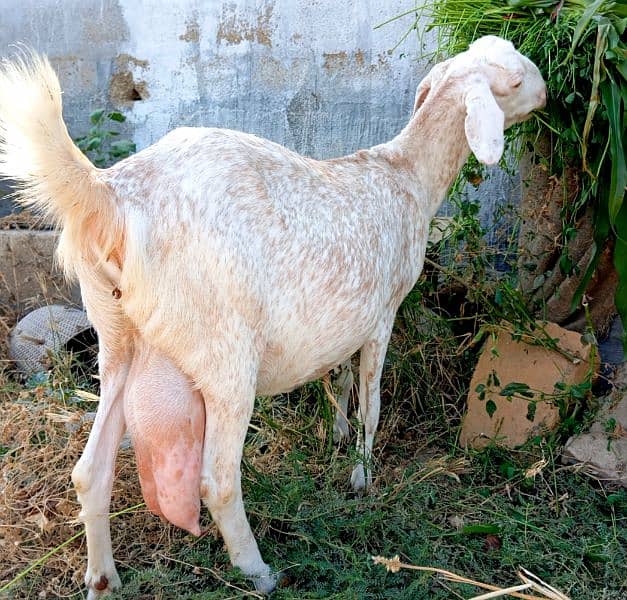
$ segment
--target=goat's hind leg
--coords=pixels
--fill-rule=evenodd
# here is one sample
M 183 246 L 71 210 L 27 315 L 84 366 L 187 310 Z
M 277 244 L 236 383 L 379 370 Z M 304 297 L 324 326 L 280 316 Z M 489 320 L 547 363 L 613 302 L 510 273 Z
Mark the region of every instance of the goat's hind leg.
M 130 354 L 122 360 L 114 359 L 102 347 L 99 356 L 101 380 L 101 395 L 96 417 L 91 430 L 88 441 L 82 455 L 72 472 L 72 479 L 81 507 L 79 516 L 85 527 L 88 556 L 88 563 L 85 578 L 85 583 L 88 589 L 88 599 L 94 599 L 120 586 L 120 580 L 115 567 L 112 552 L 109 519 L 109 508 L 117 451 L 125 426 L 123 401 L 124 389 L 130 364 Z
M 254 387 L 248 384 L 244 390 L 238 385 L 228 385 L 223 382 L 232 382 L 239 374 L 233 373 L 226 377 L 219 377 L 215 386 L 201 388 L 205 404 L 206 421 L 201 482 L 201 495 L 221 533 L 227 547 L 232 564 L 252 580 L 258 592 L 270 593 L 276 586 L 277 576 L 272 573 L 270 567 L 263 561 L 244 509 L 241 486 L 241 463 L 243 447 L 254 402 Z

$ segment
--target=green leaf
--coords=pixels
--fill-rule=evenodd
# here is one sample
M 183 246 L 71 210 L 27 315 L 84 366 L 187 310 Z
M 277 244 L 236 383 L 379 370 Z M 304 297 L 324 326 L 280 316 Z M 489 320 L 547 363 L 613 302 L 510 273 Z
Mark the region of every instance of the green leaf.
M 113 157 L 119 158 L 123 158 L 128 156 L 136 151 L 136 144 L 129 140 L 119 140 L 111 143 L 111 147 L 110 152 Z
M 559 265 L 561 273 L 565 275 L 570 275 L 573 269 L 574 265 L 570 257 L 566 254 L 562 254 L 559 261 Z
M 118 112 L 110 112 L 107 116 L 110 120 L 118 122 L 125 122 L 126 118 L 122 113 Z
M 613 259 L 615 268 L 618 275 L 618 285 L 615 294 L 615 302 L 617 310 L 623 323 L 627 323 L 627 205 L 623 204 L 615 222 L 616 242 Z M 627 326 L 623 335 L 623 345 L 625 357 L 627 358 Z
M 610 225 L 608 212 L 601 207 L 599 207 L 595 210 L 594 219 L 593 250 L 592 255 L 585 272 L 573 296 L 571 303 L 571 312 L 577 308 L 594 273 L 602 255 L 603 250 L 610 231 Z M 614 254 L 616 257 L 616 248 Z
M 578 399 L 584 399 L 587 395 L 591 388 L 590 382 L 584 382 L 584 383 L 572 385 L 570 389 L 570 393 L 573 398 Z
M 506 462 L 501 464 L 499 469 L 502 475 L 509 479 L 511 479 L 518 475 L 519 470 L 510 462 Z
M 536 411 L 537 407 L 537 403 L 535 402 L 529 402 L 527 406 L 527 410 L 526 419 L 532 422 L 535 420 Z
M 623 491 L 619 491 L 619 492 L 607 495 L 607 500 L 608 504 L 612 505 L 617 504 L 619 505 L 624 503 L 627 501 L 627 497 Z
M 503 302 L 503 293 L 501 289 L 497 288 L 495 292 L 495 295 L 494 300 L 496 305 L 498 306 L 502 306 Z
M 500 529 L 497 525 L 489 524 L 474 524 L 462 527 L 461 533 L 465 535 L 479 535 L 498 534 L 500 533 Z
M 528 384 L 525 383 L 511 382 L 501 389 L 499 393 L 500 396 L 509 397 L 513 396 L 517 394 L 528 398 L 532 398 L 535 394 L 531 390 Z
M 593 17 L 599 8 L 604 4 L 606 0 L 596 0 L 585 9 L 574 30 L 573 35 L 572 42 L 569 54 L 566 60 L 569 60 L 572 56 L 582 36 L 585 32 Z
M 91 151 L 95 150 L 101 146 L 102 142 L 102 138 L 98 137 L 94 137 L 89 140 L 89 141 L 86 146 L 86 151 Z
M 607 433 L 612 433 L 616 430 L 617 423 L 616 419 L 612 417 L 612 418 L 607 419 L 604 424 L 604 432 Z
M 617 84 L 609 77 L 600 84 L 601 95 L 606 109 L 610 127 L 610 141 L 611 175 L 608 208 L 610 221 L 613 225 L 623 204 L 625 187 L 627 183 L 627 167 L 625 163 L 624 140 L 624 128 L 622 124 L 622 111 L 621 107 L 622 99 Z
M 497 408 L 496 403 L 492 400 L 488 400 L 486 403 L 486 411 L 490 418 L 492 418 L 493 414 L 496 412 Z
M 99 109 L 92 112 L 89 117 L 92 124 L 97 124 L 102 118 L 104 114 L 104 109 Z
M 486 331 L 484 327 L 480 327 L 479 331 L 477 333 L 474 337 L 471 343 L 471 345 L 475 345 L 481 341 L 485 335 Z

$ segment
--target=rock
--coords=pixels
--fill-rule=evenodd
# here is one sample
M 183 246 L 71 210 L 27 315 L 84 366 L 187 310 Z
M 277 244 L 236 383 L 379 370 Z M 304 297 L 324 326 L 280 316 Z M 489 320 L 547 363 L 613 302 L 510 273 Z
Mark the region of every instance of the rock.
M 580 463 L 585 466 L 586 471 L 601 479 L 616 481 L 627 487 L 627 364 L 623 364 L 616 373 L 614 392 L 605 400 L 605 405 L 600 411 L 589 432 L 571 437 L 566 444 L 563 451 L 562 460 L 565 464 Z
M 563 207 L 574 203 L 580 192 L 581 184 L 581 170 L 578 165 L 566 164 L 560 176 L 555 176 L 546 167 L 546 162 L 537 157 L 549 158 L 552 154 L 553 141 L 547 133 L 535 141 L 533 154 L 526 154 L 520 164 L 521 177 L 525 183 L 521 190 L 520 214 L 522 219 L 518 241 L 518 273 L 520 289 L 536 314 L 569 329 L 583 332 L 590 318 L 596 332 L 605 332 L 616 312 L 614 300 L 618 282 L 618 277 L 613 264 L 613 245 L 609 240 L 604 244 L 596 269 L 585 290 L 588 301 L 587 313 L 581 305 L 573 312 L 570 301 L 582 280 L 593 253 L 594 221 L 591 207 L 577 222 L 576 229 L 566 240 L 563 236 Z M 565 255 L 573 268 L 569 275 L 564 274 L 561 263 Z
M 618 482 L 627 488 L 627 437 L 613 439 L 606 433 L 588 433 L 570 438 L 564 449 L 562 459 L 565 464 L 578 463 L 584 464 L 586 471 L 600 479 Z
M 555 385 L 560 382 L 570 385 L 584 382 L 588 373 L 590 347 L 582 344 L 580 334 L 562 328 L 555 324 L 549 323 L 542 326 L 550 337 L 558 340 L 559 347 L 573 358 L 541 346 L 513 340 L 509 331 L 500 331 L 495 342 L 489 340 L 483 349 L 471 381 L 468 396 L 468 406 L 462 427 L 460 442 L 463 446 L 482 448 L 492 441 L 508 447 L 517 447 L 534 435 L 541 435 L 555 428 L 559 422 L 559 409 L 549 401 L 540 401 L 540 393 L 551 395 L 555 393 Z M 509 383 L 522 384 L 511 399 L 500 394 Z M 530 410 L 530 402 L 535 405 L 535 415 Z M 524 394 L 534 394 L 531 398 L 524 397 Z

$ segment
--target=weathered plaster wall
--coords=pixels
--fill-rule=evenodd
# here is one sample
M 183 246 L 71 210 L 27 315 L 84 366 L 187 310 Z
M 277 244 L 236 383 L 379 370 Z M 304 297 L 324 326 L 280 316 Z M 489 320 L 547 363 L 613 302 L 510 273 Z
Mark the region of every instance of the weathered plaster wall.
M 177 125 L 199 125 L 229 127 L 255 133 L 317 157 L 330 157 L 386 140 L 400 129 L 408 117 L 416 85 L 425 69 L 397 50 L 389 53 L 410 22 L 403 21 L 373 31 L 373 26 L 407 8 L 407 0 L 227 0 L 4 0 L 0 50 L 5 55 L 8 44 L 20 40 L 50 55 L 65 91 L 65 113 L 72 134 L 84 130 L 88 111 L 107 102 L 127 113 L 133 137 L 141 149 Z
M 86 132 L 88 112 L 100 106 L 115 107 L 128 115 L 127 132 L 142 149 L 179 124 L 230 127 L 264 136 L 308 155 L 320 158 L 335 156 L 388 140 L 402 128 L 410 114 L 416 85 L 428 67 L 415 60 L 417 45 L 414 40 L 392 50 L 411 23 L 411 16 L 375 30 L 374 26 L 406 10 L 413 3 L 405 0 L 1 0 L 3 20 L 0 30 L 0 55 L 10 53 L 10 45 L 20 41 L 48 54 L 58 72 L 64 92 L 64 113 L 72 136 Z M 511 182 L 499 176 L 485 199 L 484 213 L 488 217 L 496 203 L 511 195 Z

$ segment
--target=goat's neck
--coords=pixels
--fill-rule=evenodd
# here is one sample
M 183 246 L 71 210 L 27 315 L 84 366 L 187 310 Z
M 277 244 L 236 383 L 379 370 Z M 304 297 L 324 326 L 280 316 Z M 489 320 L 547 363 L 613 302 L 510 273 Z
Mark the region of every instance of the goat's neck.
M 464 127 L 465 113 L 464 109 L 449 98 L 434 98 L 423 105 L 397 137 L 385 145 L 408 173 L 410 189 L 420 201 L 426 203 L 431 217 L 435 215 L 448 191 L 471 152 L 466 140 Z

